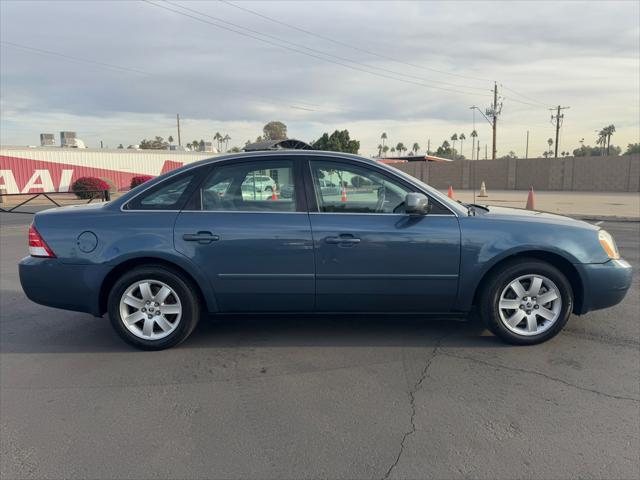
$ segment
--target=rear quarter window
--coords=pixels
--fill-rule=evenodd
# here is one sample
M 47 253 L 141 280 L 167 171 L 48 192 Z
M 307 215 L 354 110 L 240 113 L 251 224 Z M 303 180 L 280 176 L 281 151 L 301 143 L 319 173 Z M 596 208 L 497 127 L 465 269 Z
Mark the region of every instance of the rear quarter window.
M 192 191 L 196 182 L 196 172 L 187 173 L 171 177 L 136 196 L 125 205 L 125 210 L 178 210 L 182 209 L 187 199 Z

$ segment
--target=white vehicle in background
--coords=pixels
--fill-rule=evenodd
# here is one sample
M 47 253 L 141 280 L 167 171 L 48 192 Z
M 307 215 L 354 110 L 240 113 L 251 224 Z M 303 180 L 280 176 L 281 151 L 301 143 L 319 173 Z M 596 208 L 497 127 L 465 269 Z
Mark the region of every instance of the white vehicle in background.
M 264 175 L 256 175 L 250 176 L 242 183 L 242 188 L 243 192 L 272 192 L 276 190 L 276 183 L 270 176 Z

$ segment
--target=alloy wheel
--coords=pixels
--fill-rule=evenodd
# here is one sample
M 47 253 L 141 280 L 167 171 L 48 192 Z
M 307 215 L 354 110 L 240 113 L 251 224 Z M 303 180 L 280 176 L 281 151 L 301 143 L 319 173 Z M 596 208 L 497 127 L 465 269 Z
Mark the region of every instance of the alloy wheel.
M 136 282 L 127 288 L 121 298 L 119 306 L 121 320 L 125 327 L 137 337 L 146 340 L 158 340 L 166 337 L 175 331 L 178 326 L 182 316 L 182 306 L 179 298 L 175 291 L 168 285 L 158 280 L 142 280 Z
M 559 319 L 562 308 L 562 298 L 560 290 L 553 281 L 546 277 L 538 274 L 530 274 L 518 277 L 509 283 L 501 293 L 498 305 L 500 319 L 506 328 L 519 335 L 528 336 L 538 335 L 548 330 Z

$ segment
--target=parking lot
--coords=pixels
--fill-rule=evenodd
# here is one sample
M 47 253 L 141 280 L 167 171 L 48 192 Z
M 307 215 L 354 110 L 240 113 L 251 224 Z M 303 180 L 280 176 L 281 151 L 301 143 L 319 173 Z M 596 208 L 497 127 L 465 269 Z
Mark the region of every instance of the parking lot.
M 637 269 L 633 286 L 622 305 L 571 319 L 563 334 L 534 348 L 507 346 L 471 323 L 410 318 L 292 318 L 254 317 L 201 323 L 193 336 L 177 348 L 159 352 L 139 352 L 125 345 L 111 329 L 108 320 L 39 306 L 26 299 L 18 283 L 17 262 L 25 255 L 28 215 L 1 214 L 0 253 L 0 476 L 5 478 L 522 478 L 640 478 L 640 290 L 637 271 L 640 261 L 640 222 L 606 222 L 602 225 L 615 236 L 623 256 Z

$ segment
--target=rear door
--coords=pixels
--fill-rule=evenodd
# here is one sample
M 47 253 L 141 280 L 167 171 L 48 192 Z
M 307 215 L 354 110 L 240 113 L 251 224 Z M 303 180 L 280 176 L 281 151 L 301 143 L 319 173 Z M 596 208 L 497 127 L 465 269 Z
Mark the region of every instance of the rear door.
M 412 216 L 403 212 L 403 203 L 406 193 L 417 190 L 405 181 L 367 163 L 314 157 L 310 161 L 306 180 L 313 195 L 309 197 L 311 223 L 316 255 L 316 309 L 320 311 L 435 312 L 447 312 L 451 309 L 457 292 L 460 254 L 460 233 L 457 217 L 445 207 L 432 199 L 432 213 L 424 216 Z
M 291 156 L 279 158 L 271 156 L 267 159 L 237 159 L 215 165 L 212 170 L 196 192 L 189 208 L 180 213 L 175 224 L 174 237 L 176 248 L 197 263 L 207 274 L 213 286 L 219 309 L 224 312 L 279 311 L 312 311 L 314 304 L 314 257 L 310 225 L 300 174 L 301 163 Z

